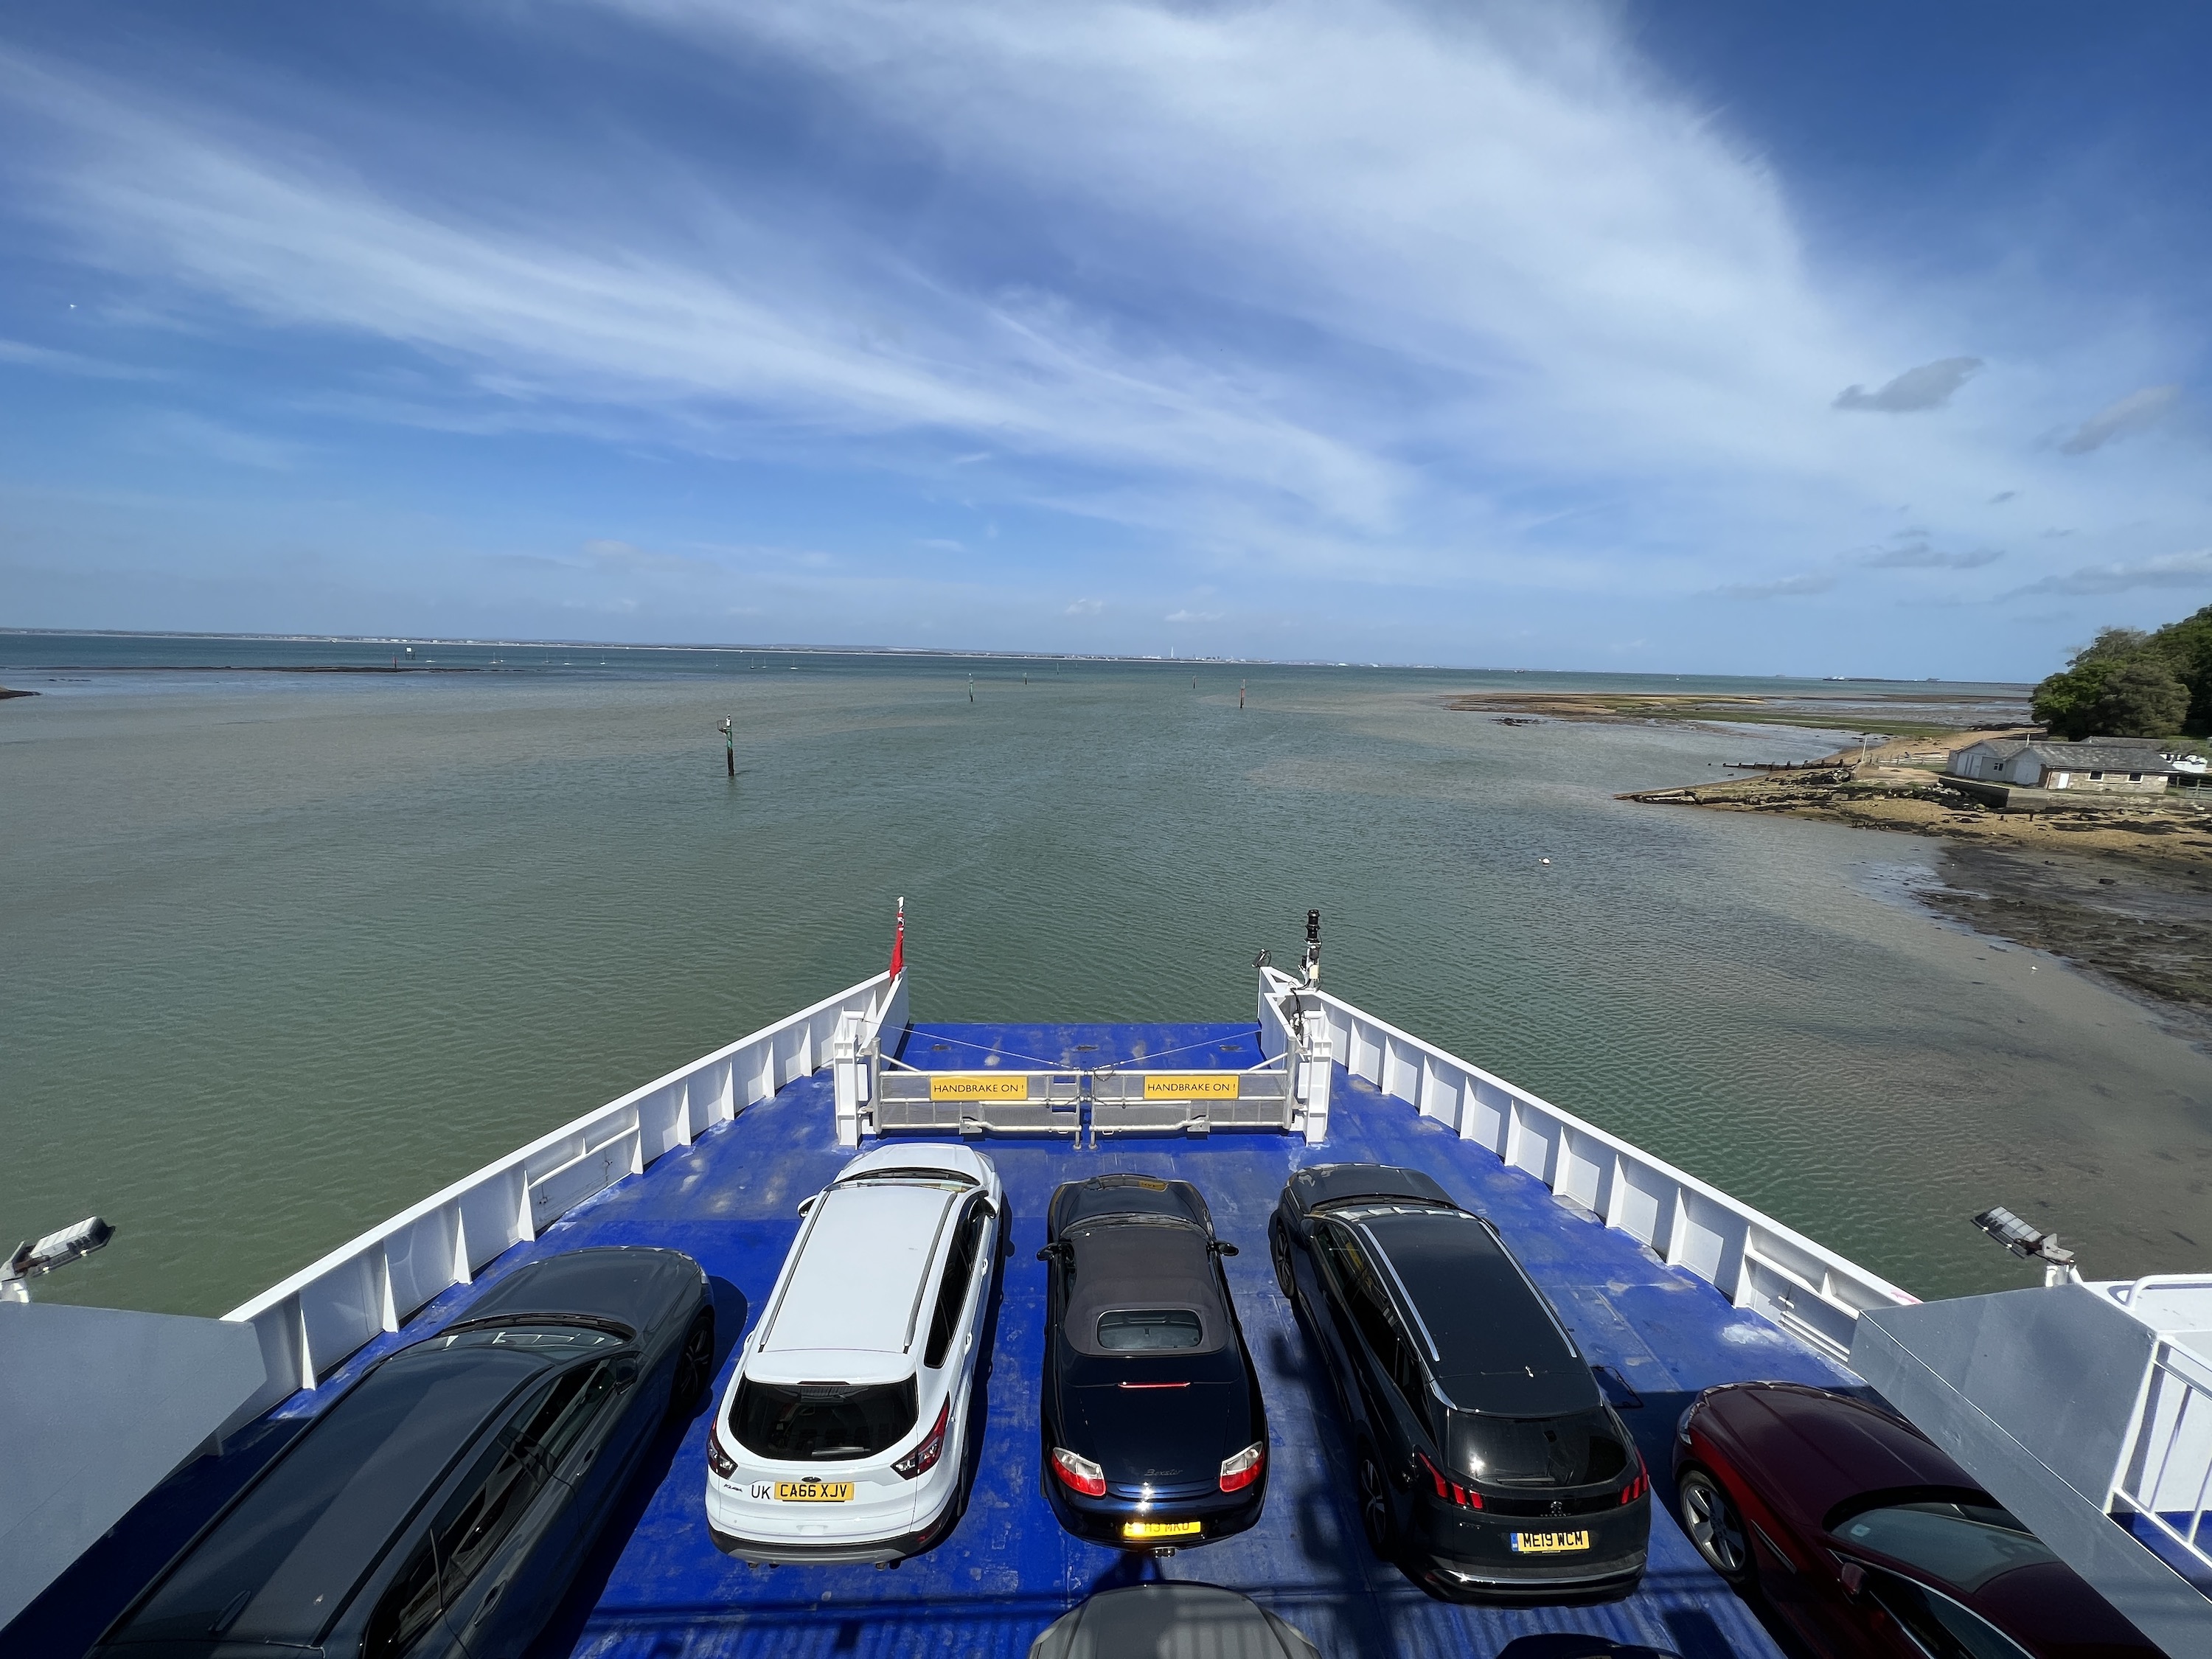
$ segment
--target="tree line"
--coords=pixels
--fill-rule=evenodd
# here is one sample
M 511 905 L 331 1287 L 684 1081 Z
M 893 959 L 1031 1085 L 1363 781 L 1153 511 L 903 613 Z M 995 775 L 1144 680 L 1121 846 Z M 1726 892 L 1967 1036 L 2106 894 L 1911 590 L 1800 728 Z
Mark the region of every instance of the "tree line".
M 2032 717 L 2057 737 L 2076 739 L 2092 736 L 2167 737 L 2184 732 L 2197 736 L 2212 735 L 2212 605 L 2188 617 L 2151 631 L 2119 627 L 2105 628 L 2061 670 L 2037 685 L 2032 700 Z

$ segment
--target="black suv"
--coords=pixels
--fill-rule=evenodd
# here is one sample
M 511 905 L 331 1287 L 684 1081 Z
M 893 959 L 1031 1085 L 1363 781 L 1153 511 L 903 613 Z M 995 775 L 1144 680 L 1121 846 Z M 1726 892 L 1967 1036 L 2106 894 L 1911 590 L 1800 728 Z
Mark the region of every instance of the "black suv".
M 1323 1357 L 1354 1436 L 1362 1524 L 1373 1550 L 1443 1595 L 1516 1601 L 1595 1599 L 1628 1593 L 1644 1572 L 1650 1525 L 1650 1486 L 1639 1454 L 1568 1332 L 1487 1219 L 1461 1209 L 1428 1175 L 1382 1165 L 1337 1164 L 1304 1169 L 1290 1179 L 1268 1228 L 1277 1278 Z

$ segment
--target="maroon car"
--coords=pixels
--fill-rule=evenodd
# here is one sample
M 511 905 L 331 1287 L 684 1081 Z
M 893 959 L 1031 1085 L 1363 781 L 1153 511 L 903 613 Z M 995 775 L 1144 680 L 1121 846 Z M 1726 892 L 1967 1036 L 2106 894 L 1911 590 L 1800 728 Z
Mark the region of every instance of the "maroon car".
M 1948 1457 L 1907 1423 L 1852 1397 L 1789 1382 L 1749 1382 L 1708 1389 L 1679 1421 L 1673 1461 L 1679 1519 L 1698 1553 L 1728 1582 L 1762 1599 L 1826 1659 L 2160 1659 L 2160 1652 Z

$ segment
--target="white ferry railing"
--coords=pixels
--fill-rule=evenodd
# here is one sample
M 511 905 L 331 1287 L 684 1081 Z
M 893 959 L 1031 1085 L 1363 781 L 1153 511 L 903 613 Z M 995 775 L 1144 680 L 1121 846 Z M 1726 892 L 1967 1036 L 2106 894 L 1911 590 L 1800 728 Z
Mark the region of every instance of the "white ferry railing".
M 1318 1003 L 1329 1025 L 1333 1051 L 1349 1073 L 1453 1127 L 1462 1139 L 1486 1146 L 1506 1164 L 1534 1175 L 1570 1208 L 1644 1243 L 1660 1259 L 1713 1285 L 1734 1306 L 1760 1315 L 1833 1359 L 1846 1360 L 1859 1312 L 1870 1307 L 1914 1304 L 1917 1298 L 1720 1190 L 1508 1082 L 1321 991 L 1306 991 L 1308 1010 Z
M 906 980 L 883 974 L 732 1042 L 570 1121 L 382 1223 L 225 1316 L 257 1329 L 270 1382 L 233 1420 L 244 1420 L 317 1381 L 380 1333 L 397 1331 L 415 1311 L 517 1243 L 534 1239 L 562 1214 L 627 1175 L 637 1172 L 797 1079 L 830 1065 L 840 1028 L 872 1038 L 882 1027 L 906 1023 Z
M 2107 1513 L 2132 1513 L 2206 1574 L 2212 1574 L 2212 1365 L 2200 1350 L 2205 1342 L 2203 1293 L 2212 1290 L 2212 1275 L 2153 1275 L 2109 1289 L 2109 1294 L 2152 1328 L 2156 1335 L 2121 1455 L 2104 1507 Z M 2196 1306 L 2160 1307 L 2191 1293 Z M 2193 1347 L 2175 1325 L 2184 1328 L 2197 1345 Z

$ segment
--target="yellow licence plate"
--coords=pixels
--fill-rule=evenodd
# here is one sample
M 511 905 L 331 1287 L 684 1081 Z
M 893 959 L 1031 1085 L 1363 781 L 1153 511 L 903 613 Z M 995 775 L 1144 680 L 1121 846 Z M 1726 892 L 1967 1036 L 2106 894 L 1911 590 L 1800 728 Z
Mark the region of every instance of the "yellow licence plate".
M 1587 1550 L 1589 1547 L 1589 1534 L 1586 1531 L 1528 1533 L 1516 1532 L 1510 1534 L 1510 1546 L 1516 1552 L 1528 1553 L 1555 1553 Z
M 1202 1530 L 1201 1523 L 1194 1521 L 1184 1522 L 1130 1522 L 1124 1524 L 1123 1533 L 1124 1538 L 1144 1539 L 1195 1535 Z
M 842 1503 L 853 1501 L 854 1486 L 851 1481 L 829 1482 L 806 1481 L 778 1481 L 775 1486 L 775 1497 L 778 1501 L 805 1503 Z

